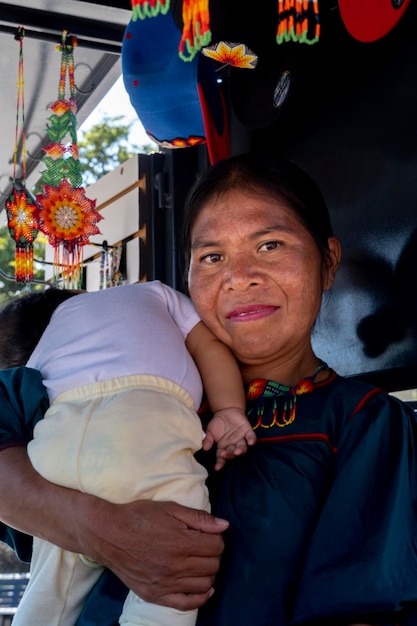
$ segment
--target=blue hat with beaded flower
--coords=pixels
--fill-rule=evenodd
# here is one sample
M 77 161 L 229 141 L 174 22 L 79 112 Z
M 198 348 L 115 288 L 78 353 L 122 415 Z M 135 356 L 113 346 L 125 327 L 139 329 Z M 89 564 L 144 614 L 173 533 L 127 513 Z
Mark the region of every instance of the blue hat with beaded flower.
M 131 102 L 149 137 L 159 145 L 168 148 L 180 148 L 201 144 L 207 144 L 211 163 L 229 155 L 229 139 L 225 106 L 220 92 L 213 61 L 199 54 L 185 63 L 178 54 L 181 32 L 176 25 L 172 13 L 168 11 L 146 19 L 131 19 L 125 31 L 122 46 L 122 71 L 124 84 Z

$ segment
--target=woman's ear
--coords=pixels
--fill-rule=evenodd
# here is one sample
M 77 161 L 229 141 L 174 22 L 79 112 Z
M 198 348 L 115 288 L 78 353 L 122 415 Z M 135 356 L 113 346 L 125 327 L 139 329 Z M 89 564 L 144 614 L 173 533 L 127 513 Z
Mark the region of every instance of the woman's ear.
M 323 289 L 324 291 L 328 290 L 332 286 L 334 279 L 336 273 L 340 262 L 341 256 L 341 245 L 338 239 L 334 237 L 330 237 L 328 240 L 328 246 L 329 250 L 328 255 L 326 260 L 327 262 L 325 270 L 325 274 L 323 284 Z

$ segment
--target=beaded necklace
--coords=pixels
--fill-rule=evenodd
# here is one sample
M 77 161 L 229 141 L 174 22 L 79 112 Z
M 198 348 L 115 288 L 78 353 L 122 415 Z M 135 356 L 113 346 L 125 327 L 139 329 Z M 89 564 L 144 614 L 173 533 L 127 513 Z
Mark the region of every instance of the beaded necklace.
M 314 389 L 314 383 L 319 373 L 325 369 L 329 369 L 327 364 L 322 360 L 314 373 L 314 374 L 301 380 L 298 384 L 291 386 L 283 385 L 277 382 L 260 379 L 253 380 L 249 385 L 247 394 L 248 406 L 247 414 L 250 419 L 252 416 L 253 429 L 262 428 L 270 428 L 274 426 L 285 427 L 294 422 L 296 415 L 296 406 L 297 396 L 310 392 Z M 266 424 L 262 421 L 267 408 L 272 414 L 272 418 L 271 423 Z M 282 412 L 278 411 L 279 398 L 284 398 L 284 403 Z

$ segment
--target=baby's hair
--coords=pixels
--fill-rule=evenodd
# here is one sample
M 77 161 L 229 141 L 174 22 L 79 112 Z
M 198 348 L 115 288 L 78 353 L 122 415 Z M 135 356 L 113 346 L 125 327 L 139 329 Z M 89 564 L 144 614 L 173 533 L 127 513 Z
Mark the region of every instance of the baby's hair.
M 79 295 L 78 291 L 53 288 L 49 288 L 43 291 L 35 291 L 16 297 L 0 310 L 0 370 L 25 365 L 47 326 L 53 313 L 60 304 L 74 295 Z

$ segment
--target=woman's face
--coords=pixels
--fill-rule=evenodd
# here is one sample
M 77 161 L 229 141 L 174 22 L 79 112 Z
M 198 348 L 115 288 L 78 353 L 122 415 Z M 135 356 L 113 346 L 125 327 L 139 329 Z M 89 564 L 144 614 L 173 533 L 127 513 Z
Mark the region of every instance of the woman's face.
M 337 239 L 329 239 L 334 267 L 323 275 L 322 260 L 316 243 L 293 211 L 277 200 L 264 195 L 251 195 L 234 190 L 207 203 L 196 218 L 191 235 L 191 259 L 189 273 L 189 288 L 191 297 L 202 319 L 218 338 L 230 347 L 239 361 L 245 364 L 272 364 L 311 349 L 310 340 L 311 331 L 321 304 L 322 291 L 330 287 L 337 267 L 339 250 Z

